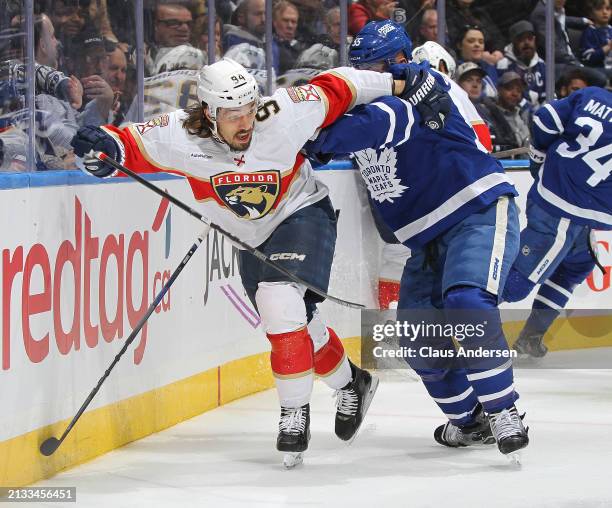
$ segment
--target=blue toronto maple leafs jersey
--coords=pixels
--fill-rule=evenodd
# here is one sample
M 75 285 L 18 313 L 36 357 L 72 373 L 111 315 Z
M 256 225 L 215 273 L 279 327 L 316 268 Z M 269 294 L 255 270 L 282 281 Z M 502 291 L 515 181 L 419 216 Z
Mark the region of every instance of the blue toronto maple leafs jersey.
M 545 160 L 528 196 L 554 216 L 565 217 L 597 229 L 612 230 L 612 93 L 597 87 L 589 87 L 575 92 L 565 99 L 555 101 L 541 108 L 534 117 L 532 146 Z
M 468 216 L 486 207 L 503 195 L 517 195 L 513 183 L 504 172 L 501 164 L 488 154 L 477 134 L 479 130 L 488 132 L 484 123 L 469 100 L 466 93 L 455 84 L 436 74 L 436 79 L 445 85 L 453 100 L 453 108 L 442 131 L 433 131 L 422 125 L 419 112 L 407 102 L 395 97 L 381 97 L 371 104 L 358 106 L 320 133 L 316 140 L 307 144 L 306 149 L 312 153 L 326 154 L 353 153 L 372 199 L 384 221 L 393 231 L 399 241 L 412 248 L 419 248 Z

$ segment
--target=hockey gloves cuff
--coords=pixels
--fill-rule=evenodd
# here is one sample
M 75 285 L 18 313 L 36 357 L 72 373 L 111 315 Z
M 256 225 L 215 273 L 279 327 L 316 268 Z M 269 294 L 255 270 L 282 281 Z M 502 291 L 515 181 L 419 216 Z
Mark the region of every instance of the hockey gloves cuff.
M 415 107 L 422 117 L 424 124 L 433 130 L 439 130 L 444 128 L 445 120 L 450 113 L 452 104 L 450 97 L 444 89 L 436 80 L 432 74 L 428 72 L 424 66 L 413 64 L 399 64 L 391 65 L 389 70 L 395 79 L 405 80 L 405 89 L 399 97 L 409 102 Z
M 105 177 L 110 176 L 116 171 L 115 168 L 88 155 L 92 151 L 101 152 L 116 160 L 120 152 L 116 142 L 112 137 L 99 127 L 86 126 L 79 129 L 71 141 L 72 146 L 76 155 L 83 160 L 78 160 L 78 166 L 87 172 L 99 177 Z
M 540 168 L 544 162 L 546 157 L 546 153 L 537 149 L 532 145 L 530 145 L 529 150 L 529 154 L 530 164 L 529 169 L 531 174 L 534 179 L 538 178 Z

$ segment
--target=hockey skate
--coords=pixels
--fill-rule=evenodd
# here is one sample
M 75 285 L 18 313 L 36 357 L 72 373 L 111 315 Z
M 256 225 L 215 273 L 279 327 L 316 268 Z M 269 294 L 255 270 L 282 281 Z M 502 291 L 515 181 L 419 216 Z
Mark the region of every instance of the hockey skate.
M 484 412 L 481 405 L 479 403 L 474 417 L 475 421 L 471 426 L 460 427 L 455 425 L 449 421 L 447 423 L 436 428 L 434 432 L 434 439 L 440 444 L 445 446 L 458 448 L 459 447 L 475 446 L 490 445 L 495 443 L 495 438 L 492 433 L 488 417 Z
M 517 352 L 521 358 L 541 358 L 545 356 L 548 350 L 543 341 L 543 335 L 541 334 L 532 332 L 530 333 L 523 329 L 513 347 Z
M 520 464 L 520 456 L 519 451 L 527 446 L 529 442 L 528 429 L 523 424 L 522 419 L 524 415 L 520 416 L 514 404 L 511 408 L 503 410 L 499 412 L 489 414 L 489 419 L 492 432 L 497 442 L 498 448 L 501 453 L 507 456 L 517 464 Z
M 341 389 L 335 392 L 337 409 L 335 421 L 335 433 L 341 439 L 350 443 L 354 440 L 366 414 L 372 399 L 377 389 L 379 381 L 377 377 L 373 376 L 367 371 L 357 367 L 349 361 L 353 375 L 353 380 Z
M 310 437 L 310 430 L 309 403 L 297 408 L 281 407 L 281 414 L 279 424 L 279 434 L 277 440 L 277 449 L 285 454 L 283 458 L 283 464 L 286 468 L 290 469 L 302 463 L 303 461 L 303 452 L 307 450 Z

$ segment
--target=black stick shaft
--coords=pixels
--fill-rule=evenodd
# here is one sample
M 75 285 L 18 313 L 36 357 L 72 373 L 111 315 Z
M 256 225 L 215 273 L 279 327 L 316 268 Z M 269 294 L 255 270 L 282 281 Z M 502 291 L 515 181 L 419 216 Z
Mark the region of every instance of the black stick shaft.
M 346 307 L 361 309 L 365 307 L 361 304 L 344 300 L 330 295 L 310 284 L 297 276 L 282 266 L 269 259 L 265 254 L 257 249 L 252 247 L 217 225 L 206 220 L 204 216 L 180 200 L 148 181 L 139 174 L 119 163 L 102 152 L 94 152 L 93 156 L 97 159 L 110 165 L 137 181 L 160 196 L 165 198 L 178 207 L 200 221 L 210 226 L 211 229 L 215 230 L 226 237 L 236 245 L 254 255 L 257 259 L 285 275 L 295 282 L 305 287 L 314 293 L 324 298 Z
M 206 236 L 209 228 L 205 228 L 170 277 L 140 320 L 127 339 L 121 349 L 89 395 L 72 420 L 60 438 L 58 446 L 61 444 L 84 412 L 110 374 L 112 370 L 137 336 L 146 322 L 184 268 Z

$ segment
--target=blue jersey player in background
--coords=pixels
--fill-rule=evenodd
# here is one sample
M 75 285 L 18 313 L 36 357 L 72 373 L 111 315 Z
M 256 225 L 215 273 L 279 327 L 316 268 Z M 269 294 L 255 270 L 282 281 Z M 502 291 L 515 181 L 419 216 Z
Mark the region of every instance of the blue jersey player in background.
M 421 114 L 407 101 L 392 97 L 381 97 L 370 105 L 356 107 L 330 127 L 323 130 L 306 148 L 314 154 L 353 153 L 374 204 L 385 223 L 400 241 L 413 251 L 402 273 L 398 311 L 406 309 L 470 309 L 487 316 L 489 320 L 486 337 L 463 339 L 462 346 L 477 347 L 479 343 L 488 349 L 509 353 L 497 307 L 509 270 L 518 252 L 519 228 L 514 186 L 497 161 L 489 155 L 479 134 L 486 127 L 465 92 L 444 76 L 431 70 L 438 83 L 448 91 L 453 102 L 443 129 L 433 130 L 421 124 Z M 430 367 L 420 361 L 407 360 L 421 377 L 427 390 L 449 421 L 435 430 L 434 437 L 439 443 L 454 447 L 497 442 L 500 451 L 507 455 L 528 445 L 528 436 L 514 403 L 518 397 L 514 388 L 512 361 L 507 356 L 489 361 L 486 367 L 468 358 L 462 368 Z M 392 72 L 409 58 L 410 40 L 402 26 L 390 21 L 368 23 L 351 44 L 349 59 L 358 68 Z M 437 349 L 452 350 L 454 346 L 450 338 L 436 340 Z
M 541 108 L 534 117 L 531 157 L 531 171 L 535 179 L 527 198 L 527 226 L 521 233 L 520 252 L 512 268 L 503 296 L 506 301 L 518 301 L 524 299 L 536 285 L 540 284 L 530 315 L 514 347 L 520 353 L 534 357 L 542 357 L 548 352 L 542 338 L 554 320 L 565 306 L 573 291 L 594 269 L 596 262 L 591 240 L 591 229 L 612 230 L 612 94 L 603 88 L 589 87 L 575 92 L 565 99 L 555 101 Z

